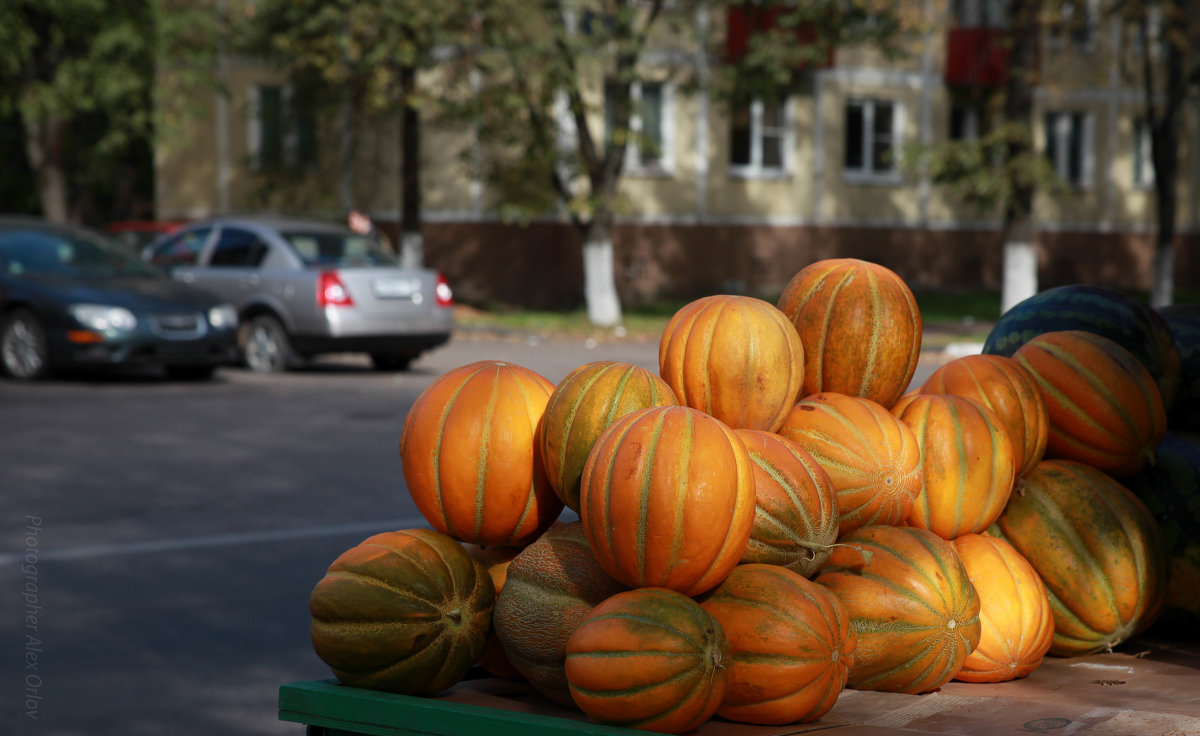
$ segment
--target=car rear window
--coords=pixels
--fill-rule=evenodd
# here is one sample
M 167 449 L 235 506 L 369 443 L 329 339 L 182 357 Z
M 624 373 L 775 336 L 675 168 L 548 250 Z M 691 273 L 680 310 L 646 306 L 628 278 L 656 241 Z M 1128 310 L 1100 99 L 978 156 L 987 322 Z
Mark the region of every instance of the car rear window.
M 286 231 L 281 233 L 307 266 L 320 268 L 333 267 L 398 266 L 398 260 L 394 254 L 373 237 L 347 234 L 324 232 Z
M 161 272 L 130 254 L 117 244 L 95 237 L 65 232 L 30 230 L 15 230 L 0 233 L 0 267 L 14 276 L 55 273 L 80 277 L 101 278 L 130 276 L 147 277 L 162 277 Z

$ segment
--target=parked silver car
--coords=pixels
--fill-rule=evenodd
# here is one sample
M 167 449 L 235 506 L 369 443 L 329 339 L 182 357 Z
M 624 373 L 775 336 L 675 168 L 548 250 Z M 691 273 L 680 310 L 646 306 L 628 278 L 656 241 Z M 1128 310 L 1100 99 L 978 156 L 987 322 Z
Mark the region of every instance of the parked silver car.
M 169 272 L 175 279 L 200 286 L 235 305 L 240 317 L 239 346 L 246 365 L 257 372 L 285 371 L 311 355 L 336 352 L 367 352 L 378 370 L 403 370 L 418 354 L 448 342 L 453 327 L 452 292 L 444 277 L 434 270 L 401 268 L 397 256 L 370 235 L 360 235 L 347 228 L 322 222 L 277 218 L 224 217 L 195 222 L 153 242 L 143 252 L 143 258 Z

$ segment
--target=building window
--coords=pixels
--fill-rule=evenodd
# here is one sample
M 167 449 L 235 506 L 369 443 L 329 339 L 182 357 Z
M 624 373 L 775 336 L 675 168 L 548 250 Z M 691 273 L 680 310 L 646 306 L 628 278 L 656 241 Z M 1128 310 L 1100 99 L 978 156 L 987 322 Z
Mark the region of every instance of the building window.
M 846 103 L 844 167 L 848 179 L 894 181 L 898 176 L 897 166 L 899 147 L 902 137 L 902 121 L 901 106 L 893 101 L 866 99 L 852 99 Z
M 1097 21 L 1097 0 L 1068 0 L 1060 4 L 1057 17 L 1050 20 L 1049 40 L 1053 46 L 1064 47 L 1070 44 L 1080 47 L 1087 47 L 1092 43 L 1094 36 L 1094 26 Z
M 1133 148 L 1133 182 L 1135 187 L 1145 189 L 1155 187 L 1155 176 L 1152 152 L 1152 136 L 1150 127 L 1146 119 L 1140 118 L 1135 121 Z
M 631 110 L 629 123 L 630 137 L 626 144 L 625 169 L 631 172 L 668 172 L 673 168 L 671 115 L 672 97 L 670 88 L 663 83 L 634 81 L 630 86 Z M 612 102 L 617 92 L 617 83 L 610 83 L 606 88 L 605 120 L 607 135 L 606 143 L 611 146 L 614 140 L 615 127 L 614 120 L 615 113 Z
M 1006 28 L 1008 24 L 1006 4 L 1003 0 L 953 0 L 951 9 L 955 25 L 960 28 Z
M 1045 115 L 1046 154 L 1060 179 L 1073 186 L 1080 188 L 1087 188 L 1091 186 L 1094 163 L 1093 140 L 1094 136 L 1092 116 L 1081 112 L 1052 112 Z
M 976 142 L 980 139 L 983 128 L 983 112 L 982 105 L 970 103 L 954 102 L 951 107 L 950 115 L 949 136 L 951 140 L 963 142 Z
M 315 118 L 308 106 L 297 103 L 288 87 L 276 85 L 258 85 L 251 88 L 250 99 L 251 120 L 248 127 L 249 137 L 249 152 L 254 167 L 259 170 L 268 171 L 279 170 L 285 166 L 304 167 L 315 165 L 317 158 L 317 128 Z
M 790 114 L 786 97 L 778 100 L 767 100 L 756 98 L 734 102 L 730 122 L 730 171 L 733 175 L 751 177 L 781 176 L 789 170 L 790 130 Z

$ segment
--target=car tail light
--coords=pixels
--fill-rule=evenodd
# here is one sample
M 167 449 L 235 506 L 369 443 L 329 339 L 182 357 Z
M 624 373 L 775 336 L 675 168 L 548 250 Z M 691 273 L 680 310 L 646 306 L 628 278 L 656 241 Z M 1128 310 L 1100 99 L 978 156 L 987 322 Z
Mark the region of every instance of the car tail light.
M 439 272 L 435 288 L 435 294 L 436 304 L 440 307 L 450 307 L 453 303 L 453 298 L 452 291 L 444 275 Z
M 326 271 L 321 273 L 318 283 L 317 296 L 318 307 L 323 308 L 329 306 L 353 306 L 354 302 L 348 290 L 336 271 Z

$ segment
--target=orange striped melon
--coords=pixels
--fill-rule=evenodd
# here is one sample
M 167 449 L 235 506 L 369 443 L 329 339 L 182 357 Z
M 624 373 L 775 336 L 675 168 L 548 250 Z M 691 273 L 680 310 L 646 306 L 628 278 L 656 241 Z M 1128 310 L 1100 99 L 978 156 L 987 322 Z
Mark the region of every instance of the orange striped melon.
M 828 392 L 807 397 L 795 405 L 778 433 L 806 450 L 828 474 L 837 493 L 839 512 L 839 535 L 869 524 L 899 524 L 907 517 L 922 487 L 923 473 L 919 444 L 912 430 L 881 405 L 868 399 Z
M 752 467 L 745 445 L 726 424 L 691 407 L 659 407 L 635 411 L 618 420 L 601 435 L 585 466 L 581 489 L 581 520 L 594 554 L 603 568 L 617 580 L 632 587 L 666 587 L 692 596 L 716 586 L 743 557 L 755 519 L 755 488 Z
M 1147 369 L 1127 350 L 1108 338 L 1089 332 L 1076 330 L 1043 333 L 1030 339 L 1014 353 L 1014 359 L 1033 376 L 1046 402 L 1050 428 L 1046 457 L 1082 462 L 1118 477 L 1135 474 L 1153 457 L 1153 451 L 1166 431 L 1166 415 L 1158 387 Z
M 599 723 L 673 734 L 688 732 L 706 722 L 720 705 L 726 691 L 728 643 L 719 623 L 694 600 L 674 590 L 649 587 L 618 593 L 597 606 L 567 641 L 565 671 L 573 699 L 586 714 Z
M 980 598 L 981 635 L 979 644 L 967 658 L 956 679 L 969 682 L 1001 682 L 1026 676 L 1039 667 L 1052 642 L 1054 627 L 1053 613 L 1045 586 L 1034 568 L 1008 543 L 1002 539 L 982 534 L 967 534 L 954 539 L 953 544 Z
M 681 403 L 708 413 L 732 427 L 772 431 L 778 428 L 800 393 L 804 371 L 804 350 L 800 339 L 784 314 L 771 304 L 756 298 L 731 295 L 715 295 L 696 300 L 681 308 L 666 325 L 661 336 L 659 354 L 660 375 L 673 390 Z
M 731 648 L 727 667 L 728 687 L 717 715 L 736 722 L 777 725 L 817 720 L 834 706 L 846 683 L 858 639 L 843 605 L 830 590 L 778 565 L 748 564 L 738 566 L 720 585 L 702 598 L 701 604 L 721 625 Z
M 832 590 L 847 608 L 859 640 L 847 685 L 852 688 L 916 694 L 935 690 L 956 675 L 981 638 L 980 601 L 966 571 L 950 543 L 926 530 L 906 527 L 864 526 L 843 537 L 816 581 Z
M 1005 356 L 982 354 L 963 356 L 937 368 L 922 385 L 918 391 L 927 394 L 953 394 L 977 401 L 994 413 L 1008 435 L 1012 445 L 1017 479 L 1032 470 L 1044 455 L 1049 435 L 1049 419 L 1045 401 L 1033 377 L 1016 361 Z
M 907 517 L 908 525 L 930 530 L 947 540 L 985 530 L 1002 512 L 1013 488 L 1015 466 L 1009 436 L 990 409 L 970 399 L 948 394 L 920 394 L 903 409 L 900 419 L 911 428 L 918 441 L 923 467 L 923 487 Z
M 419 395 L 406 417 L 399 445 L 403 475 L 415 505 L 432 527 L 461 541 L 478 544 L 523 546 L 534 539 L 558 517 L 563 507 L 545 475 L 537 445 L 537 428 L 554 385 L 531 370 L 511 363 L 489 360 L 464 365 L 440 376 Z
M 857 259 L 845 258 L 816 261 L 798 272 L 785 287 L 778 304 L 779 308 L 794 324 L 805 350 L 804 382 L 801 397 L 819 393 L 838 393 L 870 399 L 888 408 L 906 391 L 916 370 L 922 338 L 922 320 L 912 292 L 896 273 L 881 265 Z
M 753 466 L 756 503 L 755 521 L 742 563 L 763 563 L 782 566 L 807 578 L 813 576 L 827 560 L 831 546 L 837 539 L 839 518 L 836 491 L 828 475 L 811 455 L 794 442 L 774 433 L 742 429 L 734 431 L 746 446 Z

